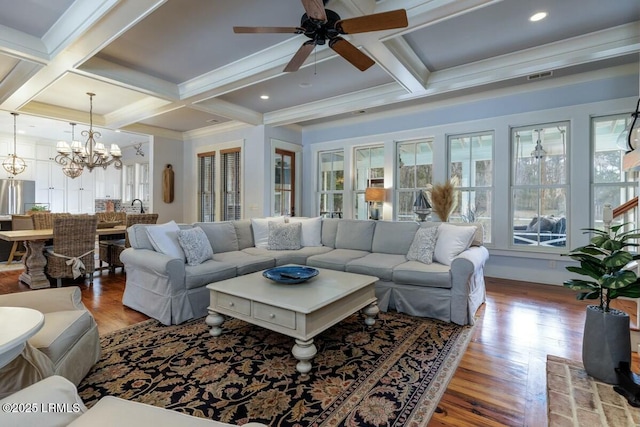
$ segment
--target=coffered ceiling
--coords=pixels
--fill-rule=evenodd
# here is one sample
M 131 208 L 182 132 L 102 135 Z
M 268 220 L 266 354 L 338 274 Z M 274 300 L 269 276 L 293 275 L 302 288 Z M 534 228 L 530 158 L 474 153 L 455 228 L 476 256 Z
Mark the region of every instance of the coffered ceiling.
M 208 131 L 246 125 L 303 125 L 327 121 L 357 111 L 378 111 L 491 88 L 527 84 L 527 76 L 552 71 L 548 79 L 624 64 L 637 64 L 640 47 L 640 2 L 636 0 L 343 0 L 329 0 L 327 7 L 345 18 L 406 8 L 409 24 L 407 28 L 343 36 L 377 62 L 364 73 L 358 70 L 326 46 L 318 46 L 298 72 L 284 74 L 283 69 L 307 37 L 293 34 L 234 34 L 232 26 L 298 26 L 304 10 L 300 0 L 74 0 L 0 0 L 0 110 L 82 123 L 88 122 L 88 92 L 94 92 L 94 124 L 105 128 L 182 138 Z M 539 10 L 549 13 L 545 20 L 533 23 L 527 18 Z M 9 114 L 0 114 L 0 129 L 12 121 Z

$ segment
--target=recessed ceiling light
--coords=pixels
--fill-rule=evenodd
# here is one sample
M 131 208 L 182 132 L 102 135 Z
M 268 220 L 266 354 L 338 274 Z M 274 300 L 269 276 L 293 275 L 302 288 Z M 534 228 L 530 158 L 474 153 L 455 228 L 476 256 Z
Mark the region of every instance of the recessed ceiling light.
M 115 133 L 119 133 L 122 131 L 118 129 L 117 130 L 116 128 Z
M 269 95 L 262 95 L 261 94 L 260 99 L 264 100 L 268 100 L 269 99 Z
M 528 19 L 532 22 L 536 22 L 541 20 L 547 17 L 547 13 L 545 12 L 538 12 L 534 14 Z

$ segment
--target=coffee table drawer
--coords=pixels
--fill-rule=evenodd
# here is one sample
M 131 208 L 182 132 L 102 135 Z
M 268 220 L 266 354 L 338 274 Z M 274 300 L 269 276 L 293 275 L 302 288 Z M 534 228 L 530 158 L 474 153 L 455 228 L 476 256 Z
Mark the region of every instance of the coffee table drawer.
M 296 329 L 296 315 L 294 311 L 276 307 L 266 304 L 254 302 L 254 311 L 253 316 L 254 318 L 291 329 Z
M 247 299 L 223 293 L 219 292 L 218 291 L 217 296 L 216 306 L 222 308 L 246 315 L 251 315 L 251 301 Z

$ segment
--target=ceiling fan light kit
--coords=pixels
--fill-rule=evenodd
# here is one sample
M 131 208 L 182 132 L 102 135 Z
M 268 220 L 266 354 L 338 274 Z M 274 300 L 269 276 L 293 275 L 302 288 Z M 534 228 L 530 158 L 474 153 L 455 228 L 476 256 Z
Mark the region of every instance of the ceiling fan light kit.
M 329 47 L 359 70 L 364 71 L 374 65 L 375 61 L 340 35 L 344 35 L 408 27 L 407 12 L 403 9 L 361 16 L 353 18 L 343 19 L 335 12 L 324 8 L 323 0 L 301 0 L 306 13 L 302 15 L 299 27 L 240 27 L 234 26 L 234 32 L 239 34 L 256 33 L 282 33 L 303 34 L 310 39 L 303 44 L 294 55 L 284 69 L 285 72 L 294 72 L 298 70 L 316 47 L 328 43 Z

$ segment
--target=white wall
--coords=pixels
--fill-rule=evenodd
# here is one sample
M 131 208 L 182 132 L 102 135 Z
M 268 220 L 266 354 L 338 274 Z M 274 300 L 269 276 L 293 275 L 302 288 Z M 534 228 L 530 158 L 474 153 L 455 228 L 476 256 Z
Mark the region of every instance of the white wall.
M 184 216 L 185 208 L 185 194 L 184 189 L 186 184 L 185 177 L 186 172 L 184 166 L 184 143 L 180 141 L 156 136 L 152 138 L 149 151 L 150 171 L 152 175 L 150 180 L 151 208 L 151 212 L 159 214 L 158 223 L 164 223 L 174 219 L 177 222 L 185 222 Z M 163 200 L 163 190 L 162 186 L 164 169 L 167 164 L 172 164 L 174 172 L 174 201 L 166 204 Z
M 498 91 L 405 109 L 404 113 L 382 114 L 303 129 L 304 158 L 303 175 L 306 185 L 312 183 L 313 191 L 305 191 L 303 199 L 304 215 L 318 214 L 316 184 L 317 169 L 317 152 L 339 148 L 345 148 L 345 163 L 350 164 L 351 153 L 356 146 L 384 143 L 385 149 L 385 187 L 392 188 L 395 163 L 395 141 L 429 137 L 434 140 L 434 182 L 441 182 L 447 179 L 447 162 L 445 144 L 448 135 L 492 130 L 495 134 L 494 193 L 492 218 L 493 240 L 488 247 L 492 255 L 485 270 L 488 276 L 556 284 L 572 276 L 564 269 L 569 261 L 558 253 L 538 253 L 510 246 L 509 136 L 511 127 L 570 120 L 569 168 L 570 178 L 569 235 L 567 249 L 587 243 L 587 238 L 580 230 L 591 225 L 590 178 L 590 119 L 594 116 L 632 112 L 635 107 L 638 91 L 638 67 L 636 63 L 630 67 L 619 67 L 603 73 L 591 73 L 576 79 L 528 85 L 519 92 Z M 392 201 L 384 206 L 384 219 L 392 219 Z M 349 190 L 352 178 L 345 176 L 345 190 Z M 344 200 L 345 212 L 349 210 L 350 200 Z M 393 191 L 387 191 L 388 196 L 393 196 Z

